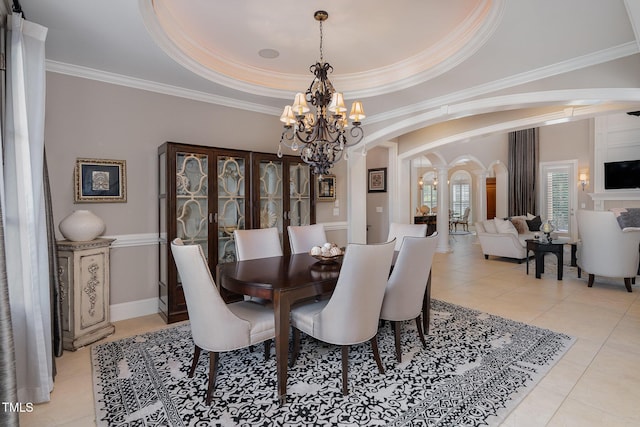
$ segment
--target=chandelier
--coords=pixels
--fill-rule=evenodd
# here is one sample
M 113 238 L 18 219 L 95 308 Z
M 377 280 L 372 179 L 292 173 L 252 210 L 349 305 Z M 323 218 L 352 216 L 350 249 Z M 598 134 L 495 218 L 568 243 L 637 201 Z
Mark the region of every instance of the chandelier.
M 300 150 L 300 155 L 303 161 L 310 165 L 313 174 L 318 175 L 320 180 L 327 173 L 331 167 L 343 157 L 347 160 L 346 148 L 358 144 L 363 138 L 364 134 L 360 125 L 365 116 L 363 106 L 360 101 L 354 101 L 348 116 L 342 93 L 336 92 L 327 75 L 333 71 L 333 67 L 323 59 L 323 23 L 328 17 L 328 13 L 324 11 L 315 11 L 314 18 L 319 22 L 320 32 L 320 60 L 309 68 L 314 77 L 306 93 L 297 93 L 292 105 L 285 106 L 280 119 L 284 124 L 284 128 L 278 148 L 277 156 L 282 158 L 282 144 L 294 151 Z M 315 111 L 310 110 L 308 103 L 312 105 Z M 347 128 L 350 136 L 350 141 L 347 136 Z M 364 146 L 362 155 L 366 154 Z

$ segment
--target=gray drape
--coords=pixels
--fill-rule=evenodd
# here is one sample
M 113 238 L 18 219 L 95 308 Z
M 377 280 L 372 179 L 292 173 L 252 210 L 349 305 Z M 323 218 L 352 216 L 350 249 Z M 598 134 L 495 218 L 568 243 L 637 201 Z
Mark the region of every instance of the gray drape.
M 508 133 L 508 140 L 509 202 L 509 216 L 532 214 L 537 214 L 536 202 L 537 196 L 537 182 L 539 155 L 538 146 L 538 128 L 532 128 Z
M 0 204 L 0 379 L 0 401 L 13 403 L 18 402 L 14 346 L 11 318 L 11 313 L 9 303 L 9 293 L 5 260 L 4 233 L 2 208 Z M 0 411 L 0 426 L 15 426 L 19 425 L 19 411 L 9 411 L 2 408 Z
M 62 311 L 59 275 L 58 274 L 58 264 L 57 249 L 55 237 L 55 226 L 53 218 L 51 195 L 48 168 L 45 151 L 43 169 L 43 187 L 45 203 L 47 228 L 49 266 L 50 276 L 51 300 L 52 326 L 52 338 L 53 342 L 52 351 L 54 356 L 62 357 L 63 351 L 62 322 Z M 53 369 L 53 374 L 55 378 L 56 370 L 55 360 L 54 358 Z

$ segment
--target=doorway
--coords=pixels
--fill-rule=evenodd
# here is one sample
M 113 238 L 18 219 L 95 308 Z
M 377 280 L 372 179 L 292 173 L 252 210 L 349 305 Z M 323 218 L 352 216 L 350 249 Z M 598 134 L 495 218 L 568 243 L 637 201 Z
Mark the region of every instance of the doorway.
M 486 206 L 487 212 L 486 219 L 492 219 L 496 217 L 496 177 L 490 177 L 486 179 Z

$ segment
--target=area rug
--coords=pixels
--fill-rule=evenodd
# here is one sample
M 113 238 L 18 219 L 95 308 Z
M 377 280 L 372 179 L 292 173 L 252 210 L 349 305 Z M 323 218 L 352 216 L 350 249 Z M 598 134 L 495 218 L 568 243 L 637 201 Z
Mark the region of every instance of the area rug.
M 388 324 L 379 330 L 379 347 L 386 373 L 379 375 L 368 343 L 351 347 L 349 363 L 349 396 L 341 395 L 340 348 L 303 337 L 300 355 L 295 366 L 289 370 L 287 403 L 281 407 L 277 402 L 275 356 L 265 363 L 261 349 L 253 352 L 247 349 L 221 354 L 217 384 L 210 407 L 204 404 L 209 359 L 202 355 L 193 379 L 187 376 L 191 361 L 193 346 L 188 323 L 166 329 L 91 347 L 97 425 L 102 426 L 354 426 L 376 425 L 473 426 L 498 425 L 517 405 L 573 344 L 574 338 L 547 330 L 443 302 L 433 299 L 431 328 L 425 350 L 421 346 L 412 322 L 404 322 L 402 336 L 403 362 L 398 364 L 395 359 L 393 335 Z

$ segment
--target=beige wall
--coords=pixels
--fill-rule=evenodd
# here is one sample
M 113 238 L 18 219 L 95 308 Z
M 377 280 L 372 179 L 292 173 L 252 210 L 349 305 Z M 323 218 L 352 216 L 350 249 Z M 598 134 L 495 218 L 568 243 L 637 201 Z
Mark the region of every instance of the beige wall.
M 388 236 L 389 220 L 389 192 L 381 192 L 379 193 L 368 193 L 366 198 L 367 202 L 367 215 L 366 219 L 367 227 L 367 243 L 380 243 L 386 241 Z M 378 147 L 368 151 L 366 161 L 367 165 L 367 169 L 388 167 L 388 149 Z
M 124 87 L 50 72 L 47 77 L 45 140 L 52 192 L 54 219 L 56 225 L 67 215 L 77 209 L 90 209 L 106 222 L 106 235 L 113 236 L 147 235 L 152 237 L 157 231 L 157 147 L 166 141 L 269 152 L 275 152 L 282 127 L 277 117 L 234 109 L 157 93 Z M 151 241 L 128 247 L 114 247 L 111 252 L 111 305 L 157 298 L 157 245 Z M 128 203 L 105 203 L 73 204 L 73 171 L 77 157 L 126 160 Z M 335 169 L 338 180 L 338 196 L 340 200 L 340 216 L 334 217 L 330 208 L 321 203 L 317 210 L 318 222 L 346 221 L 346 166 Z M 344 240 L 345 231 L 331 231 L 334 240 Z

